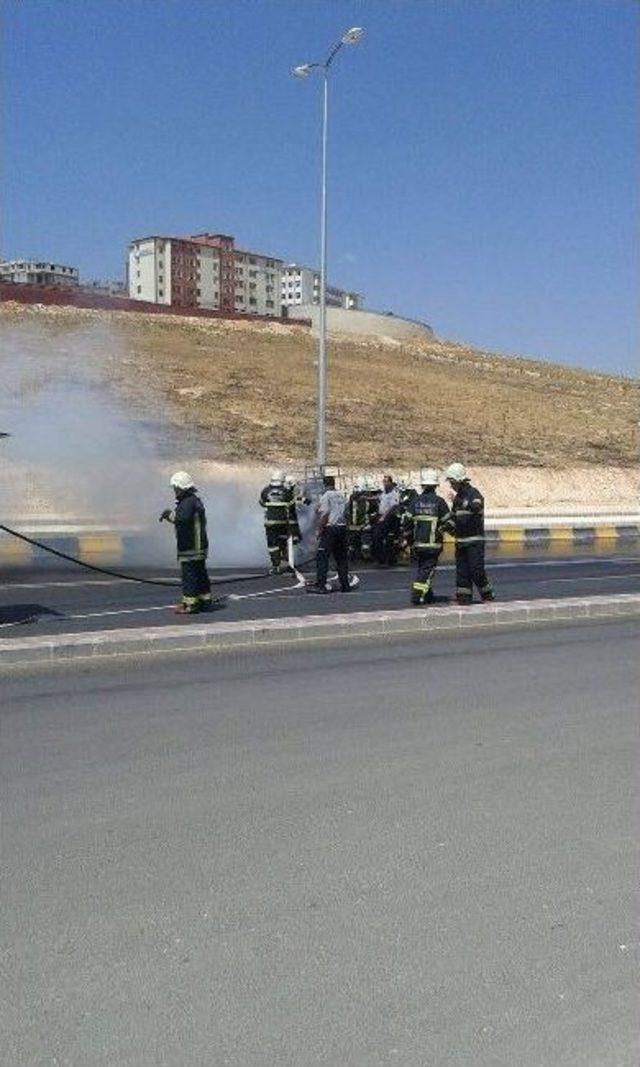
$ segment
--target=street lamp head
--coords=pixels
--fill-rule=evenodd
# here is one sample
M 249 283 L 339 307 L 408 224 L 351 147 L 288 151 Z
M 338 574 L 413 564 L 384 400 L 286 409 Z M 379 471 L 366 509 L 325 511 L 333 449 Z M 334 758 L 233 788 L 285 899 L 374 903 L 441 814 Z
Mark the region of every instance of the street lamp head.
M 342 36 L 342 44 L 356 44 L 361 38 L 364 31 L 362 27 L 352 27 Z
M 306 77 L 310 74 L 312 68 L 310 64 L 303 64 L 293 68 L 292 72 L 295 77 L 302 79 Z

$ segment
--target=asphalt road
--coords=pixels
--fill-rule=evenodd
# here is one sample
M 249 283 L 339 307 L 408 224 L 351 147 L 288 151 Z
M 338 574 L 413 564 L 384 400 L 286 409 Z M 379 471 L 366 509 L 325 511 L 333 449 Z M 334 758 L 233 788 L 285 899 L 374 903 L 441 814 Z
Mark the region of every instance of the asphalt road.
M 148 586 L 103 577 L 67 564 L 64 568 L 34 567 L 6 571 L 0 584 L 0 637 L 4 638 L 128 627 L 191 624 L 193 619 L 178 619 L 171 609 L 181 595 L 179 589 Z M 214 572 L 218 594 L 228 596 L 220 610 L 196 618 L 214 625 L 221 618 L 231 621 L 347 611 L 403 609 L 408 606 L 412 570 L 405 566 L 390 570 L 358 568 L 361 585 L 347 596 L 337 593 L 324 597 L 310 596 L 288 575 L 248 582 L 229 582 L 229 572 Z M 489 560 L 489 569 L 500 600 L 527 599 L 640 591 L 640 558 L 636 545 L 628 549 L 617 548 L 606 555 L 600 550 L 587 549 L 569 556 L 531 553 L 518 558 L 501 555 Z M 450 560 L 439 567 L 435 588 L 440 603 L 447 603 L 454 593 L 454 569 Z M 137 570 L 136 574 L 175 580 L 175 568 L 161 573 Z M 233 575 L 252 573 L 250 568 Z
M 611 622 L 523 632 L 384 642 L 263 655 L 197 657 L 27 671 L 2 678 L 3 952 L 5 965 L 2 1062 L 10 1065 L 237 1067 L 394 1067 L 636 1067 L 640 1053 L 636 989 L 638 954 L 634 801 L 638 736 L 636 624 Z

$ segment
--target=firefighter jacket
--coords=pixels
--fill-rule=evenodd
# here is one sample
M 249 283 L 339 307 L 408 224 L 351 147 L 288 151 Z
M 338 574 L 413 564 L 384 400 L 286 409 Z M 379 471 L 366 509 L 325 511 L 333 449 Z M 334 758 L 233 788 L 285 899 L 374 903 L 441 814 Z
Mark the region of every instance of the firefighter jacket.
M 179 500 L 169 518 L 175 525 L 178 561 L 194 560 L 205 560 L 208 553 L 207 525 L 205 508 L 202 502 L 194 490 L 186 490 Z
M 403 515 L 403 528 L 408 540 L 417 551 L 433 551 L 440 552 L 443 542 L 443 534 L 450 516 L 449 509 L 444 499 L 434 491 L 423 491 L 410 500 Z
M 259 502 L 264 511 L 264 527 L 279 527 L 286 530 L 290 524 L 295 523 L 297 518 L 295 503 L 295 489 L 291 487 L 267 485 L 261 492 Z
M 364 495 L 366 504 L 367 514 L 367 523 L 372 524 L 376 522 L 379 514 L 381 491 L 379 490 L 366 490 Z
M 484 499 L 482 495 L 469 481 L 464 481 L 460 487 L 452 503 L 450 519 L 447 527 L 454 535 L 456 544 L 461 545 L 484 541 Z

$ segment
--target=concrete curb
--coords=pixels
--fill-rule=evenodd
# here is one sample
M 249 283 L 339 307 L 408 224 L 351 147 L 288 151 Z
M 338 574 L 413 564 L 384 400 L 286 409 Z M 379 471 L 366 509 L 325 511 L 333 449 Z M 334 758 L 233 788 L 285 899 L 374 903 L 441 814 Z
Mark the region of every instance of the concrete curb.
M 54 636 L 0 639 L 0 665 L 44 664 L 77 659 L 100 659 L 113 656 L 199 650 L 222 651 L 274 647 L 313 641 L 400 634 L 457 632 L 474 629 L 493 630 L 512 625 L 525 625 L 569 620 L 640 616 L 640 594 L 619 594 L 577 598 L 517 601 L 501 604 L 480 604 L 465 608 L 454 606 L 399 610 L 392 612 L 356 612 L 348 614 L 321 615 L 229 623 L 211 621 L 208 625 L 190 623 L 164 627 L 126 629 Z
M 619 547 L 640 541 L 640 522 L 629 516 L 622 522 L 609 517 L 578 517 L 565 519 L 530 518 L 526 521 L 515 519 L 487 520 L 486 540 L 487 548 L 508 553 L 523 548 L 537 548 L 544 550 L 551 547 L 568 551 L 573 548 L 615 542 Z M 48 530 L 20 524 L 14 527 L 20 532 L 44 541 L 52 548 L 89 563 L 106 566 L 126 563 L 129 558 L 143 559 L 148 545 L 148 531 L 126 531 L 89 526 L 65 531 L 59 526 Z M 6 535 L 0 538 L 0 564 L 4 566 L 23 566 L 43 557 L 45 553 L 24 542 Z M 452 551 L 453 539 L 446 537 L 445 551 Z

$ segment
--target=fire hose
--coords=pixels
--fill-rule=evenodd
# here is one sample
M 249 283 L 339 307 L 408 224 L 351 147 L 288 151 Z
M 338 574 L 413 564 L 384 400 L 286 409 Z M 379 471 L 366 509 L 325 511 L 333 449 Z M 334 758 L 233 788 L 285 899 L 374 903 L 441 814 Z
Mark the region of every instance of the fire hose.
M 178 587 L 181 583 L 177 580 L 151 579 L 125 573 L 86 562 L 18 532 L 0 523 L 0 530 L 20 540 L 38 548 L 48 553 L 89 570 L 99 573 L 119 578 L 123 580 L 163 587 Z M 221 585 L 259 580 L 269 576 L 264 572 L 225 578 L 213 579 L 212 585 Z

